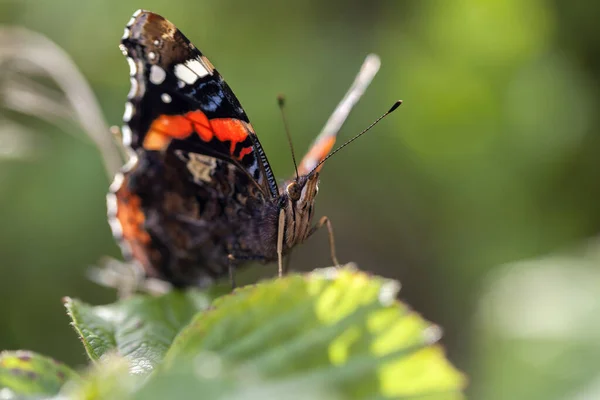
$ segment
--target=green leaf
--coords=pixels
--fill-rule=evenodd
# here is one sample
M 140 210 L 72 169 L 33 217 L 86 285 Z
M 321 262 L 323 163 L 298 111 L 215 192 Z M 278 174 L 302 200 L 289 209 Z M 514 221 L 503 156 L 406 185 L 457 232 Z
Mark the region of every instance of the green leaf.
M 198 374 L 206 365 L 199 364 L 195 367 L 188 365 L 180 365 L 159 374 L 151 375 L 152 379 L 147 380 L 145 376 L 128 374 L 129 367 L 126 359 L 114 355 L 106 357 L 105 362 L 96 364 L 82 381 L 75 385 L 70 385 L 63 395 L 70 400 L 161 400 L 170 398 L 179 399 L 208 399 L 212 400 L 225 399 L 259 399 L 284 398 L 288 400 L 335 400 L 340 398 L 319 388 L 301 386 L 297 383 L 281 383 L 265 381 L 250 371 L 226 367 L 225 365 L 211 365 L 211 371 Z
M 322 388 L 348 399 L 377 398 L 397 398 L 460 399 L 466 379 L 444 357 L 442 348 L 435 344 L 441 336 L 439 328 L 427 322 L 395 299 L 399 286 L 396 282 L 369 275 L 350 267 L 316 271 L 307 275 L 293 275 L 238 289 L 231 294 L 217 299 L 209 310 L 199 314 L 179 335 L 166 355 L 164 364 L 152 378 L 157 379 L 189 367 L 200 380 L 215 376 L 235 382 L 240 386 L 239 377 L 234 379 L 240 372 L 272 382 L 287 389 L 279 394 L 280 398 L 290 393 L 290 387 L 296 387 L 295 395 L 303 388 Z
M 144 373 L 150 371 L 160 361 L 176 335 L 182 327 L 189 323 L 194 314 L 209 307 L 213 298 L 224 291 L 218 287 L 206 292 L 192 290 L 184 292 L 177 291 L 158 297 L 140 295 L 106 306 L 92 306 L 68 297 L 64 301 L 73 326 L 80 337 L 87 353 L 93 361 L 101 360 L 112 352 L 129 359 L 131 373 Z
M 51 358 L 27 351 L 5 351 L 0 354 L 0 389 L 7 390 L 17 395 L 46 395 L 51 396 L 57 394 L 64 383 L 68 380 L 77 378 L 77 374 L 67 366 Z
M 123 400 L 132 398 L 136 389 L 141 383 L 144 376 L 137 374 L 129 374 L 130 368 L 130 364 L 129 360 L 114 354 L 103 356 L 103 362 L 93 366 L 77 384 L 71 385 L 64 392 L 64 398 L 71 400 L 80 400 L 118 399 Z

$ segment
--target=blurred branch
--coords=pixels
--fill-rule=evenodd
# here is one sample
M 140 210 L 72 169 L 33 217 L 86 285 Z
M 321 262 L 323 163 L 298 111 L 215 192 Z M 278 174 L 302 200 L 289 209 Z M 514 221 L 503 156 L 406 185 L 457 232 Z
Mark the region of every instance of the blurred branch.
M 55 125 L 60 125 L 62 120 L 76 122 L 93 142 L 101 153 L 105 169 L 109 177 L 113 176 L 122 164 L 121 156 L 109 132 L 109 127 L 104 118 L 98 103 L 87 81 L 67 54 L 58 46 L 42 35 L 20 27 L 0 27 L 0 67 L 4 71 L 0 78 L 0 96 L 4 107 L 45 120 Z M 60 91 L 52 89 L 27 77 L 27 75 L 48 77 L 59 87 Z
M 379 70 L 381 63 L 380 58 L 374 54 L 369 54 L 363 63 L 358 74 L 349 89 L 327 121 L 325 125 L 317 137 L 330 136 L 336 135 L 343 125 L 352 109 L 364 93 Z
M 24 76 L 16 74 L 11 74 L 12 76 L 3 83 L 2 89 L 4 104 L 5 107 L 24 114 L 28 114 L 37 117 L 55 125 L 59 125 L 64 120 L 76 120 L 77 117 L 74 111 L 70 109 L 70 104 L 61 98 L 61 93 Z

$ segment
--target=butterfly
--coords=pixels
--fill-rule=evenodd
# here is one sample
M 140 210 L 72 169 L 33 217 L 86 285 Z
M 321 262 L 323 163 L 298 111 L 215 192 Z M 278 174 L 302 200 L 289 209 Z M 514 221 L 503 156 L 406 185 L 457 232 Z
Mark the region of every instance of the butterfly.
M 283 257 L 295 246 L 305 241 L 322 227 L 328 228 L 332 261 L 337 266 L 332 226 L 326 216 L 313 225 L 314 204 L 319 188 L 319 175 L 325 159 L 331 154 L 341 124 L 379 67 L 379 60 L 372 55 L 368 70 L 356 79 L 352 98 L 345 101 L 343 109 L 317 138 L 297 167 L 295 176 L 279 186 L 257 135 L 239 101 L 212 63 L 168 20 L 152 12 L 137 10 L 126 26 L 120 47 L 129 65 L 131 86 L 125 107 L 120 137 L 129 159 L 111 184 L 107 198 L 109 223 L 125 257 L 141 264 L 147 276 L 167 281 L 177 287 L 199 285 L 229 275 L 233 283 L 233 270 L 250 261 L 266 263 L 277 261 L 280 275 L 284 273 Z

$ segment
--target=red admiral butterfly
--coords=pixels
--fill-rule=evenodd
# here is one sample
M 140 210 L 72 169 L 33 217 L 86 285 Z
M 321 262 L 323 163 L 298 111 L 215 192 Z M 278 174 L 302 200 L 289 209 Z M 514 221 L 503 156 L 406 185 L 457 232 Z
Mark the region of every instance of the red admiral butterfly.
M 127 25 L 120 46 L 130 67 L 131 87 L 123 116 L 122 141 L 130 159 L 115 177 L 107 197 L 109 222 L 114 235 L 120 243 L 125 256 L 140 263 L 148 276 L 165 280 L 179 287 L 202 284 L 207 278 L 218 278 L 233 273 L 234 268 L 247 261 L 278 262 L 280 275 L 283 271 L 282 258 L 297 244 L 303 242 L 322 226 L 329 228 L 332 261 L 337 265 L 330 221 L 324 216 L 316 225 L 311 226 L 321 166 L 333 147 L 337 132 L 351 108 L 378 69 L 378 59 L 371 59 L 369 71 L 363 73 L 324 131 L 297 167 L 296 177 L 286 181 L 280 190 L 256 133 L 237 98 L 209 60 L 171 23 L 157 14 L 138 10 Z

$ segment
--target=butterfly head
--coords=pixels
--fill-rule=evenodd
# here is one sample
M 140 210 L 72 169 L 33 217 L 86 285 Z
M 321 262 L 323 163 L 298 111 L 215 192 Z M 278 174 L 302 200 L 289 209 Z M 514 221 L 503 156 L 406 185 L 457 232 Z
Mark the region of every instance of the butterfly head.
M 314 203 L 318 192 L 319 172 L 302 176 L 286 182 L 284 190 L 282 194 L 282 205 L 285 209 L 286 225 L 286 241 L 289 247 L 295 244 L 303 242 L 309 236 L 314 209 Z

